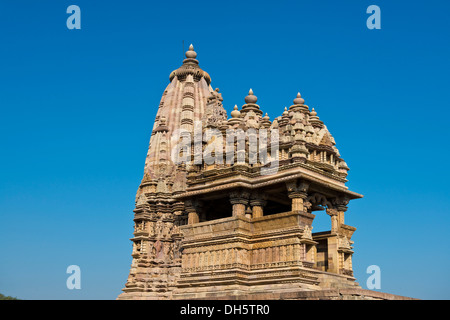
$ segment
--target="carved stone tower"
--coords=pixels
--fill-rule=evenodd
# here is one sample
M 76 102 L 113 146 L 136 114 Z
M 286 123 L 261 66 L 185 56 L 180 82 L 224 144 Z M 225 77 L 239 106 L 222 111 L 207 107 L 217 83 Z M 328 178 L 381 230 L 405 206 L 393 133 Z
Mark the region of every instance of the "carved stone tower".
M 293 104 L 272 121 L 259 107 L 257 98 L 251 89 L 241 109 L 235 106 L 228 119 L 219 90 L 212 89 L 210 76 L 199 67 L 195 51 L 191 45 L 182 66 L 170 74 L 170 82 L 163 94 L 155 120 L 145 165 L 144 176 L 137 193 L 131 270 L 127 282 L 119 299 L 178 299 L 240 297 L 251 298 L 261 294 L 270 294 L 270 298 L 279 298 L 286 294 L 316 292 L 332 288 L 357 289 L 352 267 L 352 236 L 356 228 L 345 224 L 344 217 L 350 200 L 363 197 L 345 187 L 348 168 L 335 145 L 334 139 L 313 108 L 309 108 L 300 94 L 293 100 Z M 327 214 L 331 221 L 331 231 L 312 233 L 315 214 Z

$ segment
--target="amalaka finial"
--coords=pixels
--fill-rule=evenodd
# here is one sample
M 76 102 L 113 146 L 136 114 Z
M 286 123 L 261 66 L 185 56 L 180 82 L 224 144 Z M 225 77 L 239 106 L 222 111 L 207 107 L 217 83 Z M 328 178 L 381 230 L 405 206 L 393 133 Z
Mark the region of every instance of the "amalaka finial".
M 186 58 L 191 59 L 195 59 L 197 57 L 197 53 L 194 50 L 194 48 L 192 44 L 189 46 L 189 50 L 186 53 Z
M 297 96 L 293 101 L 294 105 L 303 105 L 305 101 L 301 96 L 300 92 L 298 92 Z
M 248 94 L 245 98 L 245 102 L 248 104 L 256 104 L 257 100 L 257 98 L 254 94 L 252 89 L 250 89 Z

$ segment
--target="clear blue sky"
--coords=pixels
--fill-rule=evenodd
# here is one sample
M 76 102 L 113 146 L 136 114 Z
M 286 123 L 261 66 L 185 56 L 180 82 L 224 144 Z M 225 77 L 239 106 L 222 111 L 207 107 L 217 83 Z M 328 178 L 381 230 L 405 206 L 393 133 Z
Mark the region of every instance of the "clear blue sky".
M 131 261 L 134 197 L 141 178 L 152 126 L 161 95 L 169 80 L 169 73 L 180 65 L 184 56 L 182 42 L 194 44 L 201 67 L 212 76 L 212 86 L 221 88 L 226 109 L 230 112 L 235 104 L 242 105 L 249 88 L 253 88 L 261 107 L 272 119 L 282 113 L 300 90 L 309 107 L 314 107 L 333 135 L 341 154 L 350 167 L 348 187 L 366 197 L 350 203 L 346 223 L 356 227 L 354 269 L 360 285 L 366 288 L 366 267 L 375 264 L 382 268 L 381 291 L 425 299 L 450 299 L 449 250 L 448 241 L 450 217 L 448 125 L 450 113 L 449 75 L 450 71 L 450 2 L 434 0 L 422 1 L 349 0 L 345 1 L 106 1 L 64 0 L 40 1 L 2 0 L 0 4 L 0 293 L 26 299 L 115 299 L 126 281 Z M 66 267 L 73 264 L 81 266 L 82 290 L 66 289 Z M 366 28 L 367 8 L 371 3 L 381 7 L 381 31 Z M 81 8 L 81 30 L 68 30 L 66 8 L 74 3 Z

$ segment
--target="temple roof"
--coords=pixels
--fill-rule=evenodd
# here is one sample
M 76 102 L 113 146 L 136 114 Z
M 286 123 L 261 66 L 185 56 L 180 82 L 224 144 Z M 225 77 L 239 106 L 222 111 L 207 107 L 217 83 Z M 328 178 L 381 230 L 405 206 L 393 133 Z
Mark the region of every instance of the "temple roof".
M 349 168 L 340 155 L 333 137 L 323 122 L 319 119 L 315 108 L 310 109 L 301 94 L 297 93 L 291 106 L 283 108 L 282 114 L 271 121 L 269 115 L 263 111 L 258 103 L 258 99 L 251 88 L 244 100 L 245 104 L 239 109 L 236 104 L 228 117 L 222 103 L 223 99 L 218 89 L 213 89 L 211 85 L 211 79 L 208 73 L 200 68 L 194 48 L 191 44 L 181 66 L 170 74 L 170 83 L 165 90 L 161 99 L 154 124 L 145 166 L 145 173 L 142 185 L 150 183 L 157 184 L 159 191 L 165 193 L 185 191 L 189 182 L 186 176 L 195 177 L 201 180 L 206 171 L 212 171 L 205 176 L 219 174 L 221 169 L 230 168 L 229 164 L 221 164 L 197 166 L 187 162 L 183 167 L 174 163 L 171 154 L 176 144 L 180 141 L 173 138 L 181 130 L 194 133 L 194 125 L 200 123 L 204 133 L 208 128 L 218 129 L 223 133 L 229 129 L 257 129 L 277 130 L 279 137 L 279 164 L 280 168 L 284 166 L 300 165 L 335 181 L 340 186 L 344 186 Z M 246 163 L 252 170 L 257 169 L 258 165 Z M 211 143 L 203 141 L 203 149 Z M 250 161 L 247 156 L 246 162 Z

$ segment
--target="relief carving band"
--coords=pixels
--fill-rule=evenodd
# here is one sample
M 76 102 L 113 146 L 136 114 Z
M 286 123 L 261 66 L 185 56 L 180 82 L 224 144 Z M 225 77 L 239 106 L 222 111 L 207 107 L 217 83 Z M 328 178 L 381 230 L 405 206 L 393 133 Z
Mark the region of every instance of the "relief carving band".
M 135 228 L 130 275 L 118 299 L 250 299 L 258 292 L 280 298 L 284 292 L 323 292 L 332 289 L 362 290 L 353 275 L 352 263 L 354 227 L 344 224 L 344 215 L 351 200 L 362 198 L 360 194 L 351 191 L 345 186 L 348 167 L 338 150 L 334 139 L 314 109 L 309 107 L 300 93 L 296 94 L 291 106 L 280 109 L 280 115 L 272 119 L 262 109 L 254 92 L 251 88 L 241 107 L 230 103 L 229 115 L 223 105 L 224 100 L 218 89 L 213 89 L 210 75 L 200 68 L 196 53 L 191 45 L 181 66 L 170 74 L 170 81 L 161 98 L 151 136 L 142 181 L 137 192 L 135 214 Z M 317 215 L 325 216 L 331 220 L 331 230 L 313 233 L 314 220 Z

